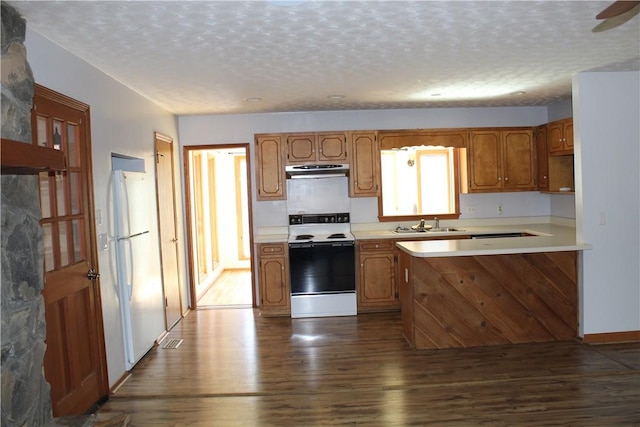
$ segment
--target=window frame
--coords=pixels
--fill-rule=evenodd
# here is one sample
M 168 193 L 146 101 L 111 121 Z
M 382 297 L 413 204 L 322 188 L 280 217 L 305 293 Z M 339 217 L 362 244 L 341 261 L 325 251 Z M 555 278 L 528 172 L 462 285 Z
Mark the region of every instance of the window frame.
M 384 193 L 382 187 L 377 198 L 378 202 L 378 220 L 381 222 L 391 222 L 416 220 L 427 219 L 425 220 L 444 219 L 459 219 L 460 215 L 460 197 L 461 189 L 460 185 L 461 163 L 461 157 L 466 155 L 466 149 L 459 147 L 444 146 L 424 145 L 427 147 L 434 147 L 446 149 L 453 148 L 453 182 L 454 198 L 453 196 L 454 209 L 454 213 L 424 213 L 413 215 L 384 215 L 383 210 L 383 201 Z M 380 157 L 381 159 L 383 150 L 381 146 L 380 151 Z M 382 164 L 380 167 L 380 173 L 382 177 Z

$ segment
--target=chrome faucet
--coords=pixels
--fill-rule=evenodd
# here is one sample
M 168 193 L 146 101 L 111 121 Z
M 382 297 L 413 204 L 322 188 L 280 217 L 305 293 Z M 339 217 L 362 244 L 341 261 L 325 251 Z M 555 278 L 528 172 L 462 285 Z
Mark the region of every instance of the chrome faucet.
M 434 217 L 435 223 L 435 228 L 436 230 L 440 229 L 439 220 L 439 218 L 438 217 Z

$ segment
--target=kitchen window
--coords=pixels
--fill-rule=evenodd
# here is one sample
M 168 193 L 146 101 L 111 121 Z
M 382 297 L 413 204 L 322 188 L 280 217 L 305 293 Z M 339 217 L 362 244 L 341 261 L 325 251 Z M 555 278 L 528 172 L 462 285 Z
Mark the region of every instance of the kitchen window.
M 458 218 L 459 205 L 458 164 L 459 149 L 451 147 L 414 146 L 381 150 L 381 171 L 382 191 L 379 200 L 379 215 L 381 220 L 407 220 L 417 218 Z

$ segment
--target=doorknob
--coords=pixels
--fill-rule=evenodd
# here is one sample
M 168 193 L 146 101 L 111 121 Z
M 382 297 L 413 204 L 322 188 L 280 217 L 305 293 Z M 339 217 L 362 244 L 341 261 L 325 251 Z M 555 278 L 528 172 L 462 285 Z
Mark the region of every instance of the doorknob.
M 94 281 L 100 278 L 100 274 L 93 269 L 90 269 L 87 274 L 87 278 L 93 281 Z

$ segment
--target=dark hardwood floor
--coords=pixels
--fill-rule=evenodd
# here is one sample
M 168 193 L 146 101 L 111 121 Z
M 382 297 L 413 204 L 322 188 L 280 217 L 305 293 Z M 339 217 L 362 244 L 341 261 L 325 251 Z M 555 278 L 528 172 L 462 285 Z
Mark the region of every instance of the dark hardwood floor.
M 573 426 L 640 426 L 640 344 L 588 346 L 575 342 L 525 344 L 464 349 L 411 351 L 402 337 L 399 313 L 368 314 L 351 317 L 309 319 L 263 318 L 253 309 L 195 310 L 173 328 L 168 338 L 185 340 L 177 349 L 154 348 L 134 369 L 131 377 L 100 410 L 101 414 L 122 412 L 131 414 L 131 425 L 194 426 L 473 426 L 477 425 L 532 426 L 568 425 Z

